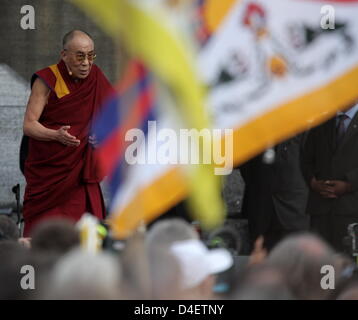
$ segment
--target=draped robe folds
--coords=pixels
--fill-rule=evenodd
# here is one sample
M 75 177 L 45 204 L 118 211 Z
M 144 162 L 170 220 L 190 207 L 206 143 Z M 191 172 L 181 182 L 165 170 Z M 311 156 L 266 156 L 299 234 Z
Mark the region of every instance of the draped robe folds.
M 75 221 L 79 220 L 84 211 L 89 211 L 100 219 L 104 218 L 105 212 L 104 202 L 99 183 L 103 177 L 99 177 L 99 171 L 96 164 L 96 155 L 93 148 L 88 142 L 88 138 L 92 119 L 99 109 L 107 96 L 113 92 L 113 88 L 97 66 L 93 65 L 87 78 L 76 81 L 68 73 L 65 63 L 61 60 L 57 65 L 50 66 L 35 73 L 32 78 L 31 85 L 39 76 L 51 90 L 48 101 L 39 120 L 41 124 L 48 128 L 56 130 L 65 125 L 71 126 L 68 132 L 80 140 L 80 145 L 76 147 L 64 145 L 57 141 L 40 141 L 29 137 L 29 150 L 25 165 L 24 172 L 27 184 L 25 191 L 23 213 L 25 224 L 24 236 L 28 236 L 34 225 L 51 216 L 64 216 Z

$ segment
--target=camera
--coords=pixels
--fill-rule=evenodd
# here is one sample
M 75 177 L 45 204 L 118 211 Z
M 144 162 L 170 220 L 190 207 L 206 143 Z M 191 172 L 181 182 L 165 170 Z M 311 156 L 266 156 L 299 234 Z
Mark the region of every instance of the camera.
M 348 235 L 344 240 L 345 246 L 347 247 L 348 251 L 349 254 L 353 257 L 358 257 L 358 223 L 353 223 L 348 225 L 347 230 Z

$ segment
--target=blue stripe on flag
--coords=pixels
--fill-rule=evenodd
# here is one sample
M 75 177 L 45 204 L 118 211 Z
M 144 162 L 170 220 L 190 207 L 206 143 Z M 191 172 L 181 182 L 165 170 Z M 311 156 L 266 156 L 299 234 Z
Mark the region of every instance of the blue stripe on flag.
M 96 136 L 99 146 L 116 130 L 120 127 L 122 121 L 123 121 L 127 118 L 126 116 L 133 106 L 133 103 L 141 93 L 149 88 L 151 78 L 147 75 L 146 75 L 120 96 L 117 94 L 113 96 L 106 102 L 104 107 L 97 117 L 93 124 L 92 131 Z
M 119 96 L 115 95 L 109 100 L 108 100 L 104 108 L 97 117 L 93 125 L 92 130 L 96 136 L 96 139 L 99 145 L 103 143 L 108 137 L 108 136 L 118 128 L 120 124 L 120 119 L 118 110 L 119 110 L 120 101 Z
M 108 182 L 110 195 L 110 199 L 111 203 L 110 208 L 112 209 L 111 207 L 113 203 L 114 198 L 118 190 L 122 183 L 122 181 L 125 181 L 125 174 L 127 170 L 128 165 L 125 160 L 125 159 L 124 155 L 121 159 L 119 159 L 118 163 L 115 169 L 110 177 L 109 176 Z M 148 132 L 148 121 L 155 121 L 156 119 L 156 114 L 155 105 L 153 108 L 151 105 L 150 113 L 149 111 L 147 118 L 143 120 L 142 125 L 140 128 L 144 133 L 146 139 Z

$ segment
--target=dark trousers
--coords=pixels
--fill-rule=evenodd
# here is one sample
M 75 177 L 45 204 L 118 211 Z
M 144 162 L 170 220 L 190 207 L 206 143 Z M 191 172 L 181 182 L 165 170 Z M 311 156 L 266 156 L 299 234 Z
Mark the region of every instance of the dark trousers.
M 287 235 L 291 232 L 283 226 L 274 210 L 268 210 L 267 214 L 270 214 L 270 218 L 266 220 L 266 224 L 264 228 L 261 222 L 259 227 L 256 220 L 249 217 L 248 221 L 251 243 L 251 248 L 253 249 L 254 244 L 257 238 L 262 235 L 264 238 L 264 247 L 269 251 L 279 242 Z
M 350 253 L 347 247 L 344 242 L 344 238 L 347 237 L 348 233 L 347 229 L 349 224 L 358 222 L 358 217 L 347 216 L 332 213 L 325 215 L 311 215 L 311 231 L 315 232 L 331 245 L 334 249 L 343 252 Z

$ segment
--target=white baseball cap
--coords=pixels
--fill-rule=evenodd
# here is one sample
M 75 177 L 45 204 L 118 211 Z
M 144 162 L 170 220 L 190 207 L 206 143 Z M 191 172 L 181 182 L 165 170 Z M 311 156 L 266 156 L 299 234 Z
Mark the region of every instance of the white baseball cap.
M 233 259 L 229 251 L 223 248 L 213 249 L 209 250 L 200 240 L 194 239 L 175 242 L 170 246 L 170 251 L 178 261 L 182 274 L 182 283 L 183 289 L 187 289 L 192 288 L 201 283 L 207 276 L 225 271 L 233 265 Z

